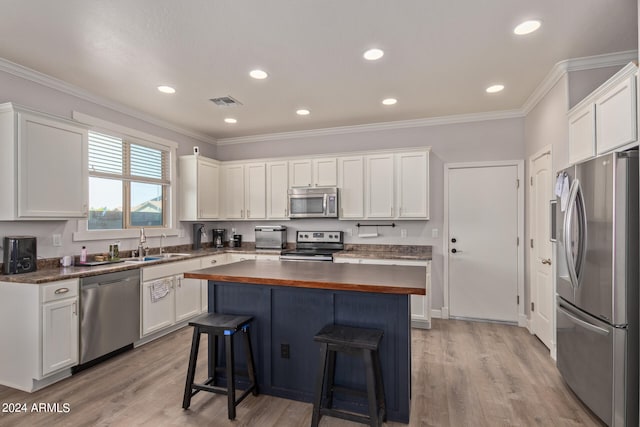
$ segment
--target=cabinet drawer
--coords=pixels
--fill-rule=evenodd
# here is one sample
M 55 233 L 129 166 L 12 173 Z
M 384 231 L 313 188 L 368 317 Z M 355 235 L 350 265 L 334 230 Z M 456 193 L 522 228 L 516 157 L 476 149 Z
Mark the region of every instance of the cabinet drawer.
M 43 303 L 62 299 L 66 298 L 75 297 L 78 295 L 78 279 L 70 279 L 72 280 L 59 281 L 42 286 L 41 290 Z

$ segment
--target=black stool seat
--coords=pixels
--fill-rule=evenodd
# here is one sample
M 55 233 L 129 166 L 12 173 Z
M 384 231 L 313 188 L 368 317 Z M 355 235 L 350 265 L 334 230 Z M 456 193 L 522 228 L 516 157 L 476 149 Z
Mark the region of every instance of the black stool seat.
M 348 348 L 361 349 L 377 350 L 383 335 L 383 330 L 360 328 L 331 324 L 324 327 L 314 336 L 314 340 L 318 342 L 322 342 L 339 346 L 344 346 Z
M 227 395 L 228 399 L 228 417 L 231 421 L 236 417 L 236 407 L 249 393 L 258 396 L 258 388 L 249 330 L 254 317 L 248 316 L 208 313 L 192 320 L 189 325 L 194 327 L 191 350 L 183 401 L 183 409 L 189 408 L 192 397 L 200 391 L 204 391 Z M 243 334 L 247 363 L 247 370 L 246 375 L 250 381 L 249 386 L 237 400 L 235 396 L 235 384 L 236 378 L 234 354 L 234 335 L 239 332 Z M 210 349 L 209 371 L 212 375 L 204 383 L 198 384 L 194 382 L 200 339 L 202 333 L 208 334 Z M 216 363 L 218 340 L 219 336 L 225 338 L 225 368 L 219 368 Z M 226 375 L 226 387 L 216 386 L 216 371 L 224 371 Z
M 311 427 L 317 427 L 321 417 L 326 415 L 363 423 L 373 426 L 380 426 L 386 419 L 386 407 L 381 365 L 379 355 L 379 348 L 383 335 L 381 330 L 330 324 L 322 328 L 314 337 L 314 341 L 320 342 L 320 364 L 317 376 Z M 361 355 L 365 365 L 366 391 L 356 390 L 335 386 L 336 352 L 342 352 L 350 354 Z M 340 410 L 333 409 L 333 395 L 336 390 L 355 394 L 366 395 L 368 403 L 368 415 L 362 415 Z

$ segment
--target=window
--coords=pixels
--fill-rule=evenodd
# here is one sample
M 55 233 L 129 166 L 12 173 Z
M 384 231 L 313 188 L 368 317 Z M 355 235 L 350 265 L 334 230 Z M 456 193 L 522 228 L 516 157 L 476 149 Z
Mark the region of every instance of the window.
M 145 227 L 166 227 L 168 223 L 167 195 L 170 187 L 169 156 L 169 148 L 164 149 L 154 145 L 91 131 L 89 135 L 89 209 L 88 230 L 106 230 Z

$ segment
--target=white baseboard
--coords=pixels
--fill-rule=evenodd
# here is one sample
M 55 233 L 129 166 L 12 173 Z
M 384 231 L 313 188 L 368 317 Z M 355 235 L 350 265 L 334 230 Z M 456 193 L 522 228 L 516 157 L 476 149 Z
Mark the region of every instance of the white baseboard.
M 431 322 L 430 320 L 418 319 L 412 319 L 411 322 L 411 326 L 412 328 L 425 329 L 431 329 Z
M 431 317 L 434 318 L 448 319 L 449 317 L 449 311 L 448 307 L 442 307 L 442 309 L 432 309 L 431 312 Z
M 523 327 L 525 327 L 531 334 L 531 331 L 528 317 L 527 316 L 523 314 L 519 314 L 518 321 L 518 326 Z

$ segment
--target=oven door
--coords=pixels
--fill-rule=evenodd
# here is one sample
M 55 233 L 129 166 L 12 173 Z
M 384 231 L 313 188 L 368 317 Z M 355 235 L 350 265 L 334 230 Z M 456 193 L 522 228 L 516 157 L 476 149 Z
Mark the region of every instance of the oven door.
M 303 218 L 324 217 L 326 210 L 326 194 L 289 194 L 289 218 Z

